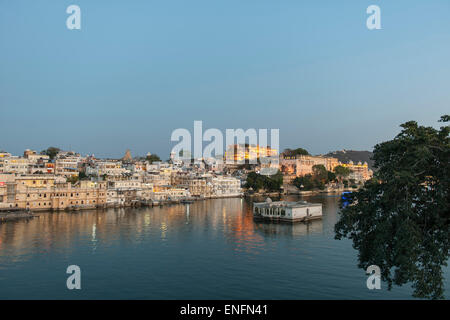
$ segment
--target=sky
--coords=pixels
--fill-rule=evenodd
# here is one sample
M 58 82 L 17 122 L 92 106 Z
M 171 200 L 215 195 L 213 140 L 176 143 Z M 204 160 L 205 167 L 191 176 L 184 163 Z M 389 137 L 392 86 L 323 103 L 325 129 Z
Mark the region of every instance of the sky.
M 50 146 L 103 157 L 122 157 L 128 148 L 134 156 L 156 153 L 166 160 L 175 143 L 170 140 L 172 132 L 179 127 L 193 131 L 194 120 L 202 120 L 204 128 L 280 129 L 280 149 L 302 147 L 314 155 L 342 149 L 371 150 L 375 144 L 391 139 L 399 132 L 401 123 L 413 120 L 425 125 L 438 126 L 437 119 L 450 111 L 450 1 L 446 0 L 367 0 L 225 0 L 135 0 L 131 1 L 119 0 L 0 0 L 0 148 L 18 155 L 28 148 L 40 151 Z M 370 30 L 366 27 L 367 7 L 374 4 L 381 8 L 381 30 Z M 81 8 L 81 30 L 68 30 L 66 8 L 73 3 Z

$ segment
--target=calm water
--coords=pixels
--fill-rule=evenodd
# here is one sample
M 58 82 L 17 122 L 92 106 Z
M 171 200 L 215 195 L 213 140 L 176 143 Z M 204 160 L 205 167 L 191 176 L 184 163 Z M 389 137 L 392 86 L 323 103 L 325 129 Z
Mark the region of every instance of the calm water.
M 337 220 L 338 201 L 337 197 L 314 197 L 307 200 L 324 204 L 323 220 L 294 225 L 257 223 L 253 221 L 250 204 L 243 199 L 224 199 L 200 201 L 190 205 L 177 205 L 160 208 L 116 209 L 70 213 L 42 213 L 39 218 L 0 225 L 0 299 L 70 299 L 74 298 L 95 299 L 344 299 L 374 299 L 411 298 L 411 287 L 395 287 L 390 293 L 382 283 L 382 290 L 367 290 L 365 272 L 356 267 L 356 252 L 349 241 L 334 240 L 333 227 Z M 73 264 L 80 266 L 82 274 L 82 289 L 69 291 L 66 287 L 66 267 Z M 450 277 L 446 276 L 446 296 L 449 297 Z

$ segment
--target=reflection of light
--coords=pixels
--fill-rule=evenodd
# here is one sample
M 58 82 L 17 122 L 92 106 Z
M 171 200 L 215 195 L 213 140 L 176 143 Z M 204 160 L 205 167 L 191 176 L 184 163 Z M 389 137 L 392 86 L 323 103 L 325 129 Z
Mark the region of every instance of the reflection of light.
M 96 224 L 94 223 L 92 227 L 92 241 L 95 242 L 96 240 Z
M 94 223 L 92 227 L 92 238 L 93 248 L 92 248 L 95 253 L 96 250 L 96 241 L 97 243 L 96 236 L 96 223 Z
M 165 222 L 162 222 L 161 225 L 161 238 L 165 238 L 166 236 L 167 226 Z
M 144 217 L 144 222 L 145 226 L 149 226 L 150 224 L 150 218 L 149 214 L 146 214 Z
M 187 204 L 186 209 L 186 224 L 190 223 L 189 222 L 190 208 L 189 204 Z

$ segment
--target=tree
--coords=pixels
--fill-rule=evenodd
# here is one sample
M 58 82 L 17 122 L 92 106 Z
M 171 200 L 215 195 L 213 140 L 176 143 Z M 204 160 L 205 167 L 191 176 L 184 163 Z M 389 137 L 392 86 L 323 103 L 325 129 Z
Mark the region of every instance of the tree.
M 246 185 L 247 188 L 251 188 L 256 191 L 263 188 L 264 186 L 262 179 L 260 179 L 258 174 L 254 172 L 250 172 L 247 176 Z
M 88 177 L 84 171 L 80 171 L 82 172 L 79 172 L 79 177 L 78 175 L 79 180 L 84 180 L 88 179 Z
M 341 180 L 341 183 L 343 179 L 349 176 L 352 171 L 348 168 L 341 165 L 339 165 L 334 168 L 334 171 L 340 182 Z
M 52 161 L 55 158 L 58 153 L 58 152 L 62 151 L 58 148 L 54 147 L 50 147 L 40 153 L 43 155 L 48 155 Z
M 293 150 L 288 148 L 283 151 L 285 152 L 283 152 L 285 156 L 290 156 L 305 155 L 309 155 L 309 152 L 305 149 L 301 148 L 293 149 Z
M 271 176 L 261 175 L 254 172 L 250 172 L 247 177 L 245 188 L 251 188 L 256 191 L 263 189 L 270 192 L 275 191 L 280 191 L 283 183 L 283 177 L 279 170 L 276 174 Z
M 157 162 L 161 161 L 160 157 L 159 156 L 155 154 L 152 154 L 148 156 L 147 155 L 146 159 L 151 165 L 153 162 Z
M 336 180 L 336 174 L 334 172 L 328 171 L 327 172 L 327 178 L 328 182 L 331 182 Z
M 323 184 L 327 183 L 328 179 L 328 173 L 324 165 L 314 165 L 312 168 L 314 178 L 319 182 Z
M 443 274 L 442 267 L 448 264 L 450 244 L 450 230 L 449 226 L 450 214 L 450 172 L 449 168 L 450 150 L 449 138 L 450 126 L 443 126 L 438 130 L 431 127 L 418 126 L 417 122 L 411 121 L 401 125 L 402 131 L 392 140 L 376 145 L 374 151 L 375 168 L 378 168 L 375 178 L 365 183 L 363 188 L 349 195 L 350 204 L 341 210 L 339 222 L 335 225 L 336 239 L 348 238 L 352 240 L 354 248 L 358 250 L 359 267 L 365 269 L 370 265 L 380 266 L 382 279 L 388 283 L 389 290 L 393 284 L 400 286 L 407 283 L 412 283 L 414 297 L 437 299 L 443 297 Z M 441 122 L 448 122 L 449 115 L 441 117 Z
M 300 177 L 296 177 L 293 181 L 294 186 L 301 190 L 309 191 L 313 189 L 314 189 L 315 186 L 312 175 L 308 174 Z
M 307 174 L 303 176 L 295 178 L 293 182 L 294 186 L 295 186 L 301 190 L 309 191 L 310 190 L 317 189 L 324 190 L 326 183 L 327 183 L 336 179 L 335 174 L 331 172 L 326 170 L 326 168 L 322 165 L 314 165 L 312 168 L 313 174 Z
M 72 176 L 68 178 L 67 177 L 67 182 L 72 183 L 70 184 L 74 184 L 78 182 L 79 181 L 79 177 L 75 175 L 73 176 Z

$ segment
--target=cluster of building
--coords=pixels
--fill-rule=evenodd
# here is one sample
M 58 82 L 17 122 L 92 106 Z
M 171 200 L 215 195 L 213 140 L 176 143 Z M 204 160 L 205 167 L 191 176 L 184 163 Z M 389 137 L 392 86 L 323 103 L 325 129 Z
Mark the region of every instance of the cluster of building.
M 367 161 L 363 163 L 359 162 L 356 164 L 351 161 L 348 163 L 341 163 L 337 158 L 321 156 L 301 155 L 295 156 L 282 156 L 280 160 L 280 168 L 283 174 L 284 183 L 287 184 L 291 183 L 296 177 L 300 177 L 309 174 L 313 174 L 313 167 L 316 165 L 322 165 L 329 171 L 333 171 L 338 166 L 342 166 L 350 169 L 350 173 L 347 179 L 353 180 L 357 183 L 362 183 L 372 178 L 373 172 L 368 166 Z
M 222 172 L 223 168 L 212 162 L 184 162 L 180 161 L 152 162 L 144 159 L 132 159 L 128 150 L 124 158 L 119 160 L 109 159 L 98 159 L 93 156 L 83 156 L 74 152 L 60 152 L 52 159 L 46 155 L 42 155 L 27 149 L 22 157 L 13 156 L 7 152 L 0 153 L 0 208 L 12 208 L 36 210 L 56 210 L 130 206 L 199 199 L 229 197 L 242 197 L 241 179 Z
M 134 159 L 128 150 L 122 159 L 99 159 L 94 156 L 83 156 L 75 152 L 60 151 L 53 157 L 30 150 L 25 150 L 23 156 L 14 156 L 5 152 L 0 152 L 0 208 L 13 208 L 37 210 L 62 210 L 70 208 L 85 208 L 129 206 L 175 201 L 224 197 L 238 197 L 243 195 L 241 186 L 245 181 L 248 171 L 259 172 L 264 164 L 259 163 L 241 170 L 238 165 L 231 165 L 223 160 L 230 156 L 230 150 L 235 161 L 247 163 L 251 160 L 265 156 L 277 156 L 277 150 L 269 148 L 245 144 L 231 146 L 222 159 L 200 159 L 189 161 L 176 159 L 173 153 L 167 162 L 152 162 L 150 153 L 147 157 Z M 363 182 L 371 178 L 373 174 L 366 163 L 342 163 L 332 157 L 301 155 L 291 157 L 281 154 L 276 169 L 282 171 L 285 186 L 291 184 L 295 178 L 313 173 L 314 165 L 322 165 L 330 172 L 340 165 L 348 168 L 352 171 L 347 179 L 352 179 L 357 183 Z

